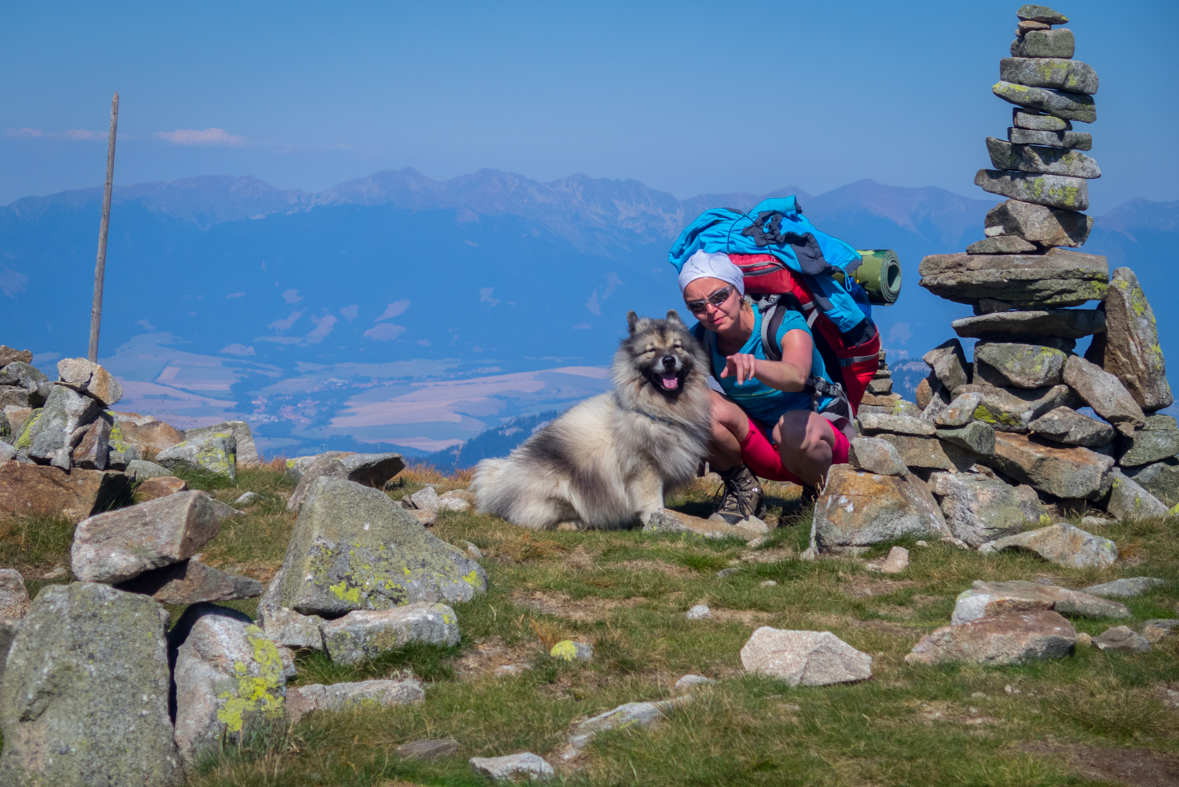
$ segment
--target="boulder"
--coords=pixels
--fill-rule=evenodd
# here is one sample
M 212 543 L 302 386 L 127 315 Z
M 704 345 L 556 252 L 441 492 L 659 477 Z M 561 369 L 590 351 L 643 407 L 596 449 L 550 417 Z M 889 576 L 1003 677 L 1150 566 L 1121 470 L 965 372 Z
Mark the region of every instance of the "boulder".
M 101 366 L 84 358 L 66 358 L 57 363 L 60 384 L 92 397 L 106 407 L 112 406 L 122 398 L 123 388 L 116 378 Z
M 1103 336 L 1095 340 L 1086 357 L 1120 380 L 1144 411 L 1152 411 L 1167 407 L 1174 401 L 1166 375 L 1164 358 L 1159 342 L 1156 320 L 1151 307 L 1132 269 L 1123 267 L 1113 270 L 1104 306 L 1107 328 Z
M 315 481 L 294 527 L 281 573 L 282 577 L 277 604 L 303 614 L 338 616 L 357 609 L 382 610 L 417 602 L 465 602 L 486 590 L 486 574 L 476 561 L 430 534 L 411 513 L 397 505 L 382 492 L 340 479 L 322 477 Z
M 1030 307 L 1041 309 L 1075 306 L 1104 297 L 1108 280 L 1108 264 L 1105 257 L 1053 248 L 1043 254 L 999 255 L 970 255 L 963 253 L 926 256 L 920 264 L 921 285 L 937 296 L 961 303 L 972 303 L 980 299 L 999 299 L 1016 307 Z M 1050 178 L 1058 176 L 1026 176 L 1022 178 Z
M 941 499 L 941 507 L 951 534 L 972 547 L 977 547 L 986 542 L 1004 536 L 1020 532 L 1026 525 L 1040 522 L 1045 512 L 1034 490 L 1024 485 L 1014 487 L 996 479 L 973 473 L 935 473 L 930 477 L 929 489 Z
M 80 428 L 88 425 L 100 414 L 101 406 L 96 400 L 63 386 L 54 386 L 44 407 L 26 422 L 16 442 L 16 447 L 27 447 L 30 459 L 42 464 L 51 464 L 64 470 L 69 470 L 72 445 L 71 436 Z
M 1134 481 L 1115 469 L 1112 473 L 1112 481 L 1109 497 L 1105 504 L 1106 511 L 1120 521 L 1135 521 L 1152 518 L 1166 517 L 1169 511 L 1166 505 Z
M 55 467 L 10 462 L 0 463 L 0 513 L 63 517 L 75 522 L 81 521 L 97 511 L 105 511 L 122 503 L 129 495 L 129 478 L 123 473 L 76 469 L 67 472 Z
M 321 629 L 325 647 L 333 662 L 341 664 L 355 664 L 374 659 L 385 653 L 402 648 L 411 643 L 420 643 L 442 646 L 455 646 L 461 641 L 456 615 L 449 606 L 435 603 L 414 603 L 392 609 L 353 611 L 341 618 L 322 624 Z
M 175 446 L 185 440 L 184 433 L 164 422 L 147 417 L 124 413 L 112 413 L 115 420 L 113 439 L 131 446 L 144 447 L 159 451 Z
M 1058 407 L 1031 421 L 1028 426 L 1031 432 L 1041 438 L 1060 444 L 1096 448 L 1108 445 L 1115 437 L 1115 429 L 1109 424 L 1082 414 L 1068 407 Z
M 922 437 L 885 433 L 880 433 L 879 438 L 891 444 L 897 452 L 904 464 L 910 468 L 930 470 L 952 470 L 958 468 L 953 458 L 946 452 L 945 447 L 937 437 Z M 972 457 L 968 463 L 974 462 Z
M 1143 428 L 1120 438 L 1118 448 L 1118 464 L 1124 467 L 1130 467 L 1150 464 L 1176 456 L 1179 452 L 1179 427 L 1174 416 L 1160 415 L 1146 415 L 1146 423 Z
M 1143 594 L 1152 588 L 1164 586 L 1167 582 L 1162 579 L 1147 577 L 1135 577 L 1133 578 L 1124 578 L 1084 588 L 1084 592 L 1095 596 L 1125 598 L 1133 597 Z
M 16 361 L 4 365 L 0 370 L 0 386 L 12 386 L 20 388 L 27 392 L 33 392 L 37 390 L 44 384 L 48 382 L 47 376 L 28 362 Z
M 279 601 L 280 589 L 283 577 L 281 570 L 271 581 L 259 602 L 256 611 L 258 622 L 263 628 L 269 638 L 285 647 L 320 651 L 324 649 L 321 627 L 324 622 L 323 618 L 313 615 L 303 615 L 281 605 Z
M 1033 30 L 1018 38 L 1011 44 L 1011 53 L 1013 57 L 1022 58 L 1039 58 L 1072 59 L 1075 49 L 1075 41 L 1072 31 L 1067 29 L 1056 29 L 1054 30 Z
M 974 255 L 981 254 L 1016 254 L 1037 251 L 1037 247 L 1032 243 L 1013 235 L 999 235 L 972 243 L 965 249 L 966 253 Z M 991 144 L 992 138 L 988 138 L 987 143 Z M 1009 142 L 1001 144 L 1011 147 Z
M 338 459 L 344 466 L 348 472 L 348 480 L 364 485 L 380 489 L 405 467 L 404 457 L 397 453 L 355 453 L 342 456 Z
M 974 413 L 975 419 L 989 425 L 997 431 L 1010 432 L 1027 432 L 1031 421 L 1050 410 L 1073 403 L 1074 398 L 1069 388 L 1064 385 L 1033 389 L 999 388 L 986 384 L 960 386 L 954 390 L 955 397 L 970 393 L 977 393 L 982 400 Z
M 336 712 L 352 709 L 418 704 L 424 701 L 425 691 L 417 680 L 411 678 L 403 680 L 374 680 L 326 685 L 313 684 L 287 689 L 285 706 L 288 719 L 291 724 L 295 724 L 307 713 L 318 711 Z M 400 757 L 405 758 L 404 746 L 397 749 Z M 410 756 L 411 759 L 433 759 L 433 757 Z M 449 753 L 453 754 L 457 749 L 456 743 Z
M 1092 639 L 1092 644 L 1102 650 L 1123 651 L 1139 653 L 1151 651 L 1151 645 L 1148 640 L 1128 627 L 1124 626 L 1118 626 L 1108 629 L 1100 635 Z
M 645 532 L 679 533 L 690 534 L 712 540 L 737 537 L 749 542 L 764 535 L 770 531 L 766 524 L 753 516 L 739 521 L 736 525 L 730 525 L 723 521 L 705 520 L 665 508 L 651 514 L 641 530 Z
M 970 589 L 962 592 L 957 598 L 952 616 L 952 625 L 959 625 L 983 618 L 1041 610 L 1051 610 L 1068 617 L 1111 618 L 1125 618 L 1132 614 L 1126 606 L 1088 593 L 1040 583 L 1018 580 L 1003 582 L 985 582 L 976 580 Z
M 317 457 L 303 468 L 296 488 L 287 502 L 287 510 L 293 512 L 300 511 L 315 480 L 321 477 L 347 479 L 348 472 L 344 465 L 334 456 L 322 455 Z
M 146 479 L 135 487 L 135 496 L 139 503 L 157 499 L 181 492 L 188 491 L 188 485 L 184 480 L 170 476 L 165 476 Z
M 956 397 L 946 407 L 935 416 L 934 423 L 940 427 L 962 427 L 976 419 L 975 413 L 982 400 L 981 395 L 976 393 L 967 393 Z
M 98 514 L 83 521 L 77 526 L 71 551 L 71 569 L 79 581 L 113 583 L 123 582 L 148 571 L 182 561 L 196 554 L 202 546 L 219 533 L 221 520 L 217 515 L 212 501 L 204 492 L 183 492 L 127 508 Z
M 263 591 L 262 583 L 257 580 L 217 570 L 204 564 L 194 557 L 181 562 L 145 572 L 116 586 L 121 590 L 150 596 L 160 603 L 176 605 L 187 605 L 205 602 L 240 600 L 261 596 Z
M 1082 447 L 1062 447 L 1041 442 L 1036 439 L 1012 433 L 997 432 L 995 436 L 995 454 L 984 462 L 1009 477 L 1056 497 L 1070 499 L 1096 499 L 1104 495 L 1112 481 L 1110 471 L 1114 463 L 1113 457 L 1101 455 Z
M 1008 198 L 1065 210 L 1083 211 L 1088 208 L 1087 179 L 1061 175 L 1037 174 L 995 169 L 979 169 L 973 182 L 985 191 Z M 1068 304 L 1043 302 L 1039 306 Z M 1047 132 L 1030 132 L 1035 133 L 1051 133 Z
M 1054 309 L 1048 310 L 1000 312 L 958 319 L 951 326 L 960 337 L 997 341 L 1013 341 L 1043 337 L 1077 339 L 1105 331 L 1105 314 L 1102 310 L 1084 309 Z
M 594 737 L 603 732 L 634 727 L 653 727 L 690 699 L 688 695 L 657 702 L 629 702 L 577 723 L 572 729 L 568 741 L 568 748 L 562 757 L 566 760 L 573 759 Z
M 1071 624 L 1056 612 L 1046 610 L 982 618 L 963 624 L 943 627 L 922 638 L 904 659 L 909 664 L 971 663 L 987 665 L 1006 665 L 1063 657 L 1073 652 L 1078 635 Z
M 78 427 L 82 432 L 81 437 L 71 452 L 70 461 L 72 466 L 85 469 L 106 470 L 109 454 L 109 440 L 111 432 L 111 424 L 105 417 L 99 417 L 87 427 Z
M 1123 468 L 1122 472 L 1167 505 L 1172 506 L 1179 504 L 1179 460 L 1169 459 L 1151 465 Z
M 132 460 L 127 466 L 125 473 L 132 479 L 136 481 L 142 481 L 153 478 L 160 477 L 172 477 L 168 469 L 156 463 L 144 460 Z
M 764 626 L 757 629 L 740 651 L 742 665 L 747 672 L 777 678 L 793 686 L 819 686 L 867 680 L 871 678 L 872 657 L 855 649 L 829 632 L 782 630 Z
M 1032 130 L 1017 128 L 1008 128 L 1008 140 L 1014 144 L 1026 144 L 1074 149 L 1088 151 L 1092 149 L 1092 134 L 1085 132 Z
M 0 439 L 0 464 L 16 459 L 17 450 L 7 443 Z
M 880 415 L 865 414 L 858 417 L 861 429 L 865 435 L 877 435 L 884 433 L 918 436 L 933 436 L 935 432 L 935 426 L 925 419 L 908 416 Z
M 990 425 L 981 421 L 973 421 L 962 427 L 954 428 L 938 428 L 937 437 L 943 441 L 943 451 L 959 470 L 965 465 L 971 464 L 979 458 L 993 455 L 995 445 L 995 429 Z M 955 452 L 954 448 L 961 449 Z M 968 453 L 963 454 L 962 450 Z
M 171 470 L 192 470 L 203 471 L 226 477 L 232 481 L 236 480 L 237 471 L 234 435 L 230 430 L 206 435 L 193 439 L 188 439 L 158 453 L 156 459 L 159 464 Z
M 1058 524 L 998 539 L 983 545 L 979 551 L 986 553 L 1008 549 L 1019 549 L 1033 552 L 1052 563 L 1073 568 L 1107 568 L 1115 563 L 1118 557 L 1118 549 L 1114 541 L 1085 532 L 1066 523 Z
M 851 441 L 849 449 L 849 464 L 853 467 L 871 473 L 903 476 L 908 475 L 908 469 L 896 449 L 888 441 L 876 438 L 862 437 Z
M 414 760 L 433 761 L 447 758 L 457 753 L 460 747 L 459 742 L 451 738 L 443 739 L 423 739 L 400 745 L 396 750 L 399 757 L 404 760 Z M 291 704 L 289 700 L 288 709 Z
M 1013 58 L 1000 59 L 1000 79 L 1006 82 L 1032 87 L 1050 88 L 1067 92 L 1091 95 L 1098 91 L 1099 80 L 1095 70 L 1089 65 L 1076 60 L 1057 58 Z M 1064 127 L 1046 126 L 1043 130 L 1064 130 Z
M 321 454 L 297 457 L 293 459 L 289 459 L 285 462 L 287 474 L 291 476 L 297 480 L 301 478 L 303 473 L 308 466 L 319 457 L 339 458 L 348 455 L 349 452 L 337 451 L 332 451 Z
M 13 569 L 0 569 L 0 619 L 7 619 L 12 620 L 24 618 L 28 613 L 30 602 L 23 578 L 19 572 Z
M 0 763 L 0 783 L 7 785 L 52 785 L 56 787 L 88 787 L 92 785 L 180 785 L 183 779 L 169 715 L 170 672 L 164 632 L 170 617 L 163 607 L 146 597 L 125 593 L 104 585 L 78 583 L 45 587 L 32 604 L 12 643 L 0 693 L 0 716 L 4 745 Z
M 1027 4 L 1020 7 L 1016 13 L 1018 19 L 1022 20 L 1039 22 L 1044 24 L 1051 25 L 1065 24 L 1070 21 L 1067 16 L 1046 6 L 1031 4 Z
M 956 339 L 951 339 L 926 353 L 923 357 L 924 362 L 931 368 L 933 375 L 946 391 L 951 391 L 960 386 L 970 383 L 969 368 L 961 343 Z M 923 260 L 922 276 L 925 276 Z
M 1125 433 L 1145 426 L 1145 415 L 1141 408 L 1118 378 L 1079 356 L 1070 356 L 1065 366 L 1064 377 L 1065 383 L 1074 391 L 1100 416 Z
M 191 442 L 201 442 L 211 437 L 228 433 L 232 435 L 237 467 L 254 467 L 261 463 L 249 425 L 243 421 L 229 421 L 205 427 L 184 430 L 184 440 Z
M 823 549 L 847 546 L 867 546 L 909 536 L 918 537 L 941 537 L 950 535 L 941 511 L 925 483 L 914 476 L 898 477 L 859 472 L 847 465 L 834 465 L 829 472 L 826 486 L 816 502 L 814 522 L 817 541 Z
M 1018 145 L 989 136 L 986 142 L 992 165 L 997 170 L 1017 170 L 1023 172 L 1056 175 L 1087 179 L 1100 178 L 1101 171 L 1095 160 L 1076 150 L 1048 147 Z M 976 243 L 966 249 L 971 254 L 1033 251 L 1037 248 L 1029 242 L 1010 236 L 1001 235 L 987 240 L 999 245 L 1006 238 L 1011 247 L 988 251 L 984 248 L 975 248 Z
M 1066 357 L 1063 352 L 1047 347 L 1027 344 L 1011 343 L 979 342 L 974 349 L 976 384 L 986 383 L 1001 388 L 1009 386 L 1024 389 L 1034 389 L 1059 385 L 1062 381 Z
M 17 407 L 26 408 L 31 406 L 29 393 L 23 389 L 15 386 L 0 386 L 0 407 L 6 408 L 11 407 Z
M 489 758 L 473 757 L 468 762 L 476 774 L 490 778 L 495 781 L 514 781 L 525 779 L 537 781 L 550 779 L 555 776 L 555 772 L 550 764 L 542 758 L 530 752 L 524 752 L 515 754 Z
M 190 606 L 175 628 L 180 632 L 187 632 L 183 639 L 172 637 L 173 644 L 177 645 L 175 663 L 175 738 L 182 760 L 190 767 L 199 763 L 201 758 L 220 749 L 222 745 L 241 744 L 254 730 L 263 730 L 284 718 L 287 668 L 275 644 L 242 613 L 208 604 Z
M 33 359 L 32 351 L 26 350 L 19 351 L 5 345 L 0 345 L 0 367 L 6 366 L 14 362 L 21 362 L 27 364 L 31 364 Z
M 1039 87 L 1031 87 L 1001 80 L 991 87 L 993 94 L 1002 99 L 1018 106 L 1043 112 L 1063 119 L 1087 123 L 1095 122 L 1096 118 L 1095 102 L 1092 96 L 1082 93 L 1075 93 Z M 1088 205 L 1073 208 L 1083 211 Z

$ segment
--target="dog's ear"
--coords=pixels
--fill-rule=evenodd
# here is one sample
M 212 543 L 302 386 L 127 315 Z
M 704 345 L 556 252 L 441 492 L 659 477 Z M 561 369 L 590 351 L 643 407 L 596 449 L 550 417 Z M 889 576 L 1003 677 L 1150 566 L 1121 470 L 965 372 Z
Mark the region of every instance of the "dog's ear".
M 627 315 L 628 328 L 631 335 L 634 335 L 639 318 L 635 311 L 630 310 Z
M 682 321 L 677 311 L 673 309 L 668 311 L 666 318 L 667 322 L 676 323 L 682 325 Z

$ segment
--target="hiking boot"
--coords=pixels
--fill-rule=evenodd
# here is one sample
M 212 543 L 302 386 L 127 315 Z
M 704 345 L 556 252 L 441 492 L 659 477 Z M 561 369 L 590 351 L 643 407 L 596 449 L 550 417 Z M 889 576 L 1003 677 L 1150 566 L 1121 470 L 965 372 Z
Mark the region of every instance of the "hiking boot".
M 718 473 L 724 483 L 722 496 L 716 510 L 709 519 L 716 521 L 722 521 L 730 525 L 735 525 L 750 516 L 762 518 L 765 514 L 764 494 L 757 479 L 745 464 L 740 464 L 728 471 Z

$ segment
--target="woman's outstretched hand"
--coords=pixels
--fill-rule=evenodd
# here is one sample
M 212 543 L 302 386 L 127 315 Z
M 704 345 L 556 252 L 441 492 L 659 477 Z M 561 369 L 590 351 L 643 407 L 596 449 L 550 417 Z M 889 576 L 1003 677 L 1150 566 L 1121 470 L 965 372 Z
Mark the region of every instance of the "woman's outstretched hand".
M 721 378 L 736 376 L 737 385 L 741 385 L 755 377 L 758 359 L 753 354 L 743 354 L 739 353 L 727 357 L 725 369 L 720 374 Z

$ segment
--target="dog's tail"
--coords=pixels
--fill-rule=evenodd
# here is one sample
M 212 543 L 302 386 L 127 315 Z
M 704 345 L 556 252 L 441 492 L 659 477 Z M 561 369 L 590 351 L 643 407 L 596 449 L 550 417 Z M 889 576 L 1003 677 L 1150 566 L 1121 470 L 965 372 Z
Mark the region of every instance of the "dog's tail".
M 505 485 L 502 481 L 502 473 L 508 464 L 508 460 L 503 458 L 488 458 L 480 461 L 476 466 L 471 485 L 471 490 L 475 496 L 477 510 L 482 513 L 491 513 L 504 517 L 507 513 L 505 489 Z

